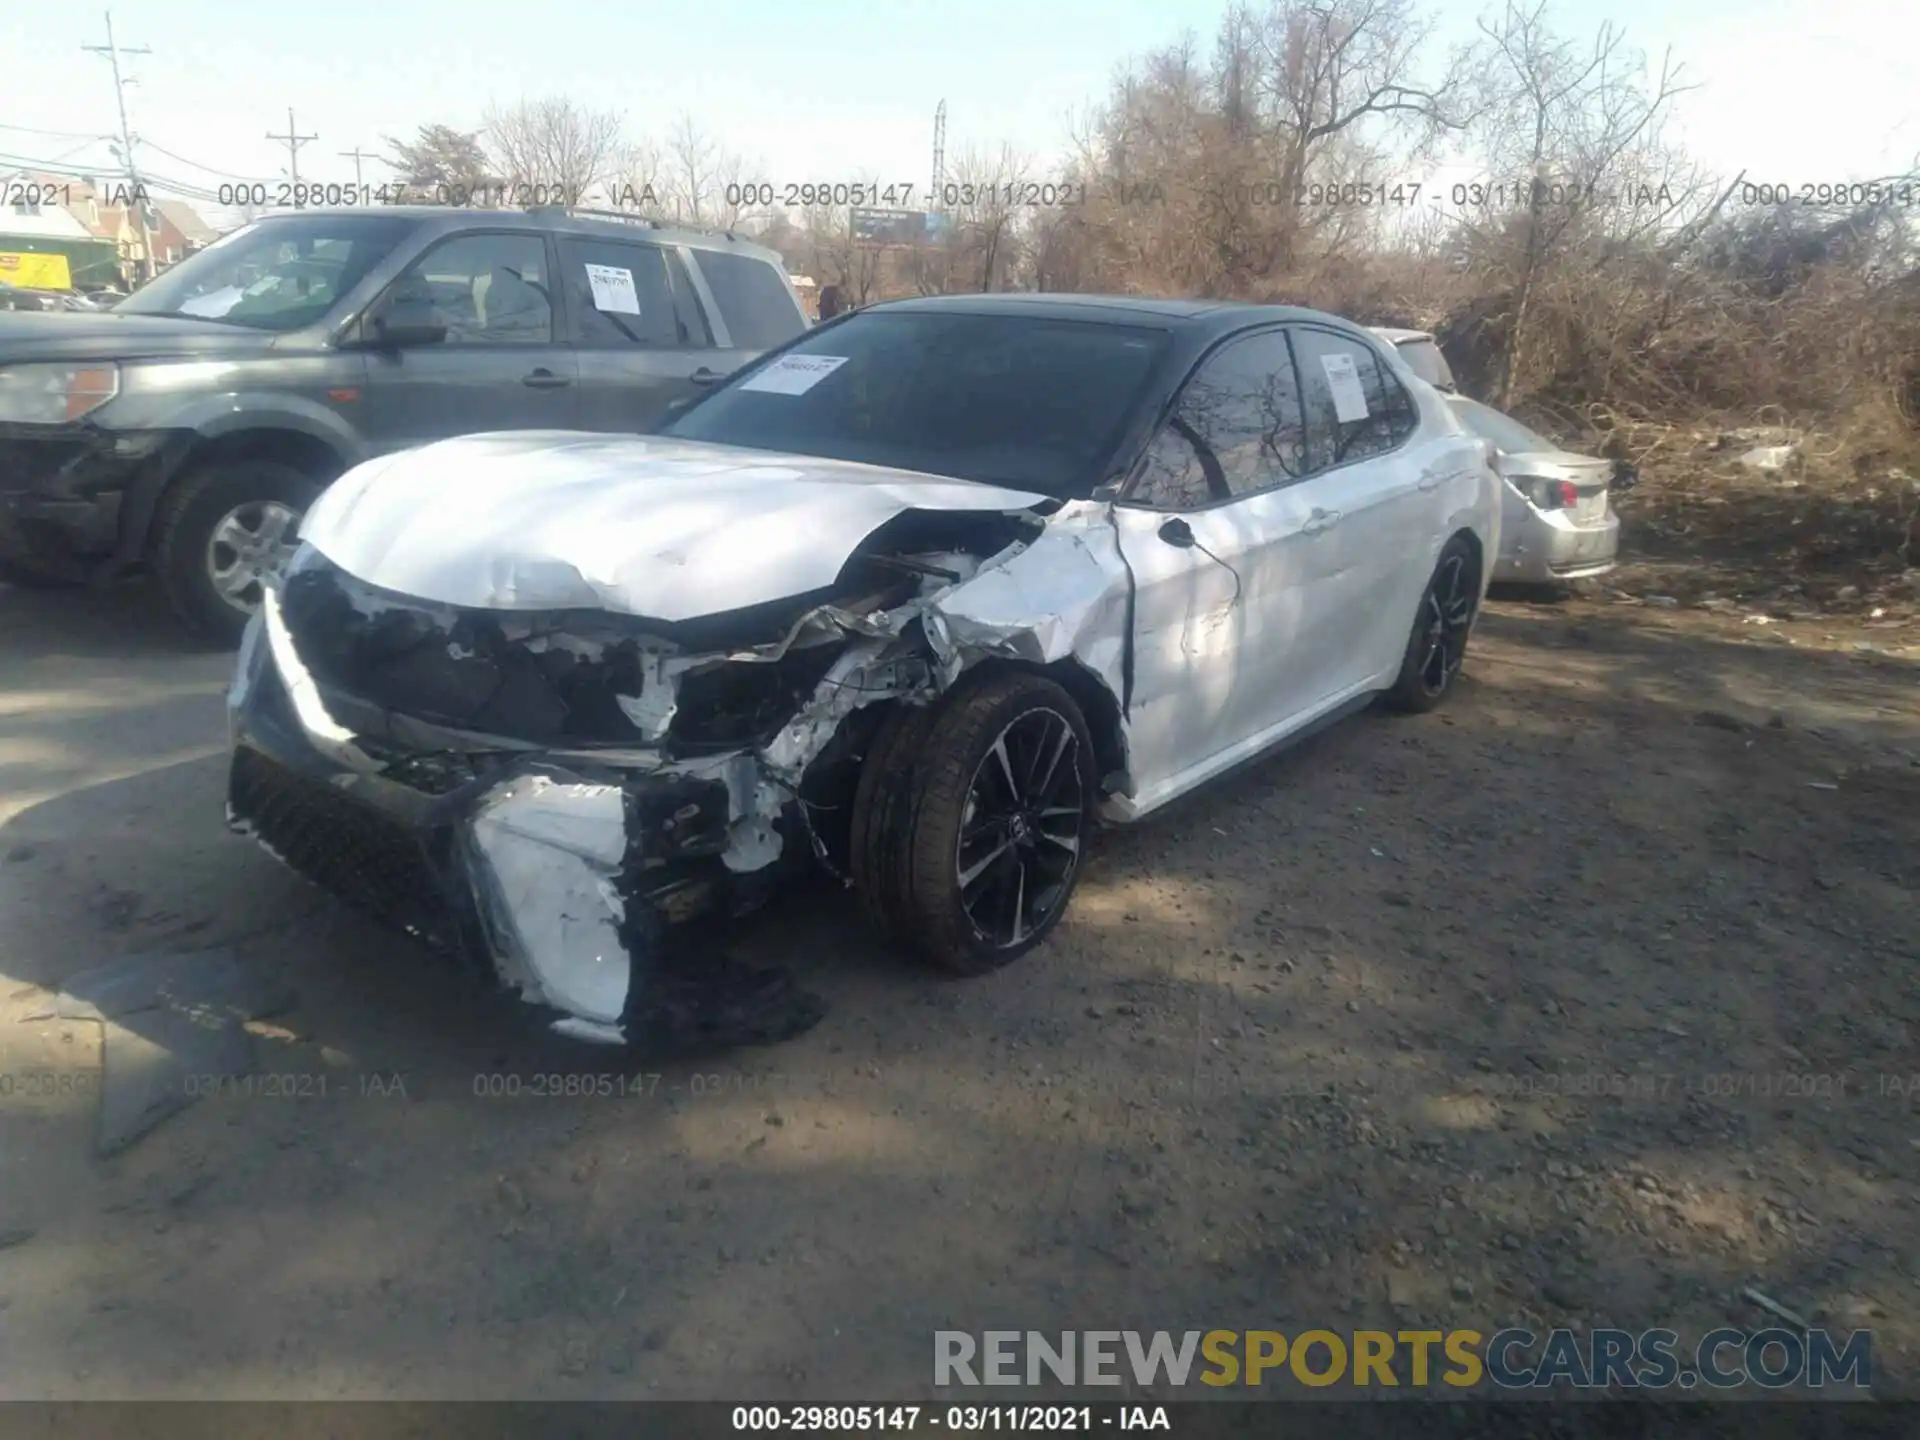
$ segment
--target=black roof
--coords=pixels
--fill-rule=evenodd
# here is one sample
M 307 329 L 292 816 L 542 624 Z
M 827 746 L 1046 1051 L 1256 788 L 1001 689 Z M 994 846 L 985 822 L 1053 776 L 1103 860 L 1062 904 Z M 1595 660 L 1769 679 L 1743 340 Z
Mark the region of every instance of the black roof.
M 323 207 L 282 210 L 260 216 L 260 221 L 269 223 L 313 216 L 389 216 L 435 223 L 448 232 L 475 226 L 530 225 L 546 230 L 599 237 L 650 238 L 656 242 L 701 248 L 746 251 L 785 265 L 775 251 L 730 232 L 675 227 L 647 221 L 638 216 L 627 218 L 605 218 L 571 213 L 563 209 L 489 209 L 449 206 L 396 204 L 364 207 Z
M 1219 300 L 1194 300 L 1135 296 L 1022 292 L 932 296 L 885 302 L 868 307 L 868 311 L 934 311 L 1011 316 L 1052 314 L 1099 323 L 1124 324 L 1152 324 L 1193 334 L 1215 337 L 1253 326 L 1289 322 L 1328 324 L 1363 336 L 1366 330 L 1339 316 L 1302 307 Z

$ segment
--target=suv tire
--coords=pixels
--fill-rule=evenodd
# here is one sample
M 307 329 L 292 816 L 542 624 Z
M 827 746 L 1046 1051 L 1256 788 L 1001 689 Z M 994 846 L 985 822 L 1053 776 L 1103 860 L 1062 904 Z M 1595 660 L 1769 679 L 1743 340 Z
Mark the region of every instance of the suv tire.
M 852 854 L 854 877 L 872 916 L 889 937 L 949 974 L 973 976 L 999 969 L 1043 941 L 1065 911 L 1079 878 L 1097 782 L 1092 741 L 1081 712 L 1063 687 L 1031 672 L 1000 670 L 966 680 L 935 707 L 904 707 L 889 718 L 871 749 L 856 790 Z
M 223 643 L 236 645 L 259 598 L 259 578 L 283 565 L 294 549 L 299 519 L 324 487 L 296 468 L 278 461 L 250 459 L 214 463 L 189 471 L 164 494 L 156 516 L 152 549 L 154 568 L 172 609 L 196 632 Z

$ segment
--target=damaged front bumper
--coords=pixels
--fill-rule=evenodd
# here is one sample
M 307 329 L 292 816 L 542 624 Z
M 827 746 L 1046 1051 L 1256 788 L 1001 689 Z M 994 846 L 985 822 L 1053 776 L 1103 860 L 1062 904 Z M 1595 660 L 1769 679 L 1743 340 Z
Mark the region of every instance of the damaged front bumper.
M 0 424 L 0 558 L 19 560 L 43 573 L 78 583 L 113 576 L 138 552 L 140 523 L 163 483 L 176 468 L 192 437 L 189 433 L 159 430 L 115 432 L 82 423 L 59 426 Z
M 291 641 L 275 595 L 247 630 L 228 702 L 232 745 L 228 821 L 301 875 L 356 907 L 443 952 L 488 966 L 525 1001 L 554 1012 L 556 1030 L 613 1044 L 623 1040 L 670 927 L 683 921 L 748 909 L 764 898 L 799 820 L 792 802 L 748 754 L 715 755 L 673 764 L 639 753 L 493 749 L 418 751 L 350 732 L 335 721 Z

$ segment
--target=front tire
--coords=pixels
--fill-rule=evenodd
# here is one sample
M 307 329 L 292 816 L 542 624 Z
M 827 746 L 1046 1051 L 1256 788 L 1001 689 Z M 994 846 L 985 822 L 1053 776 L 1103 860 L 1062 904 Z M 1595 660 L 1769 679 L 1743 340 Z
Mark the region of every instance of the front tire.
M 322 487 L 294 467 L 266 459 L 214 463 L 183 476 L 165 495 L 155 522 L 154 569 L 172 608 L 190 628 L 214 641 L 235 646 L 259 601 L 263 582 L 281 573 L 296 547 L 299 521 Z
M 1457 535 L 1444 546 L 1416 613 L 1398 678 L 1385 697 L 1389 707 L 1408 713 L 1422 713 L 1436 708 L 1451 694 L 1462 665 L 1480 599 L 1480 572 L 1478 559 L 1470 543 Z
M 882 931 L 941 971 L 966 976 L 985 974 L 1012 962 L 1045 939 L 1064 913 L 1079 878 L 1097 782 L 1092 739 L 1078 707 L 1062 686 L 1033 673 L 999 671 L 968 680 L 932 709 L 903 709 L 888 719 L 870 752 L 855 795 L 853 875 Z

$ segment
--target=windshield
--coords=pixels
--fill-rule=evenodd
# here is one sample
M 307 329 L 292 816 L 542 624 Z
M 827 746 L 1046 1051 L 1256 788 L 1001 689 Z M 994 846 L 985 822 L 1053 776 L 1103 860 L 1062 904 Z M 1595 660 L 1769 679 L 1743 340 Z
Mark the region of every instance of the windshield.
M 681 438 L 869 463 L 1026 489 L 1064 498 L 1087 494 L 1094 488 L 1167 343 L 1166 331 L 1034 316 L 872 310 L 816 332 L 730 383 L 665 428 L 664 433 Z
M 386 255 L 415 222 L 392 215 L 320 215 L 264 221 L 244 227 L 164 273 L 113 307 L 120 313 L 199 318 L 270 331 L 288 331 L 315 323 Z
M 1560 452 L 1564 447 L 1538 434 L 1511 417 L 1470 399 L 1456 398 L 1453 403 L 1459 416 L 1476 435 L 1491 442 L 1500 450 L 1509 454 L 1535 454 Z
M 1427 383 L 1443 390 L 1453 391 L 1456 387 L 1455 379 L 1437 343 L 1431 337 L 1397 343 L 1397 349 L 1415 375 Z

